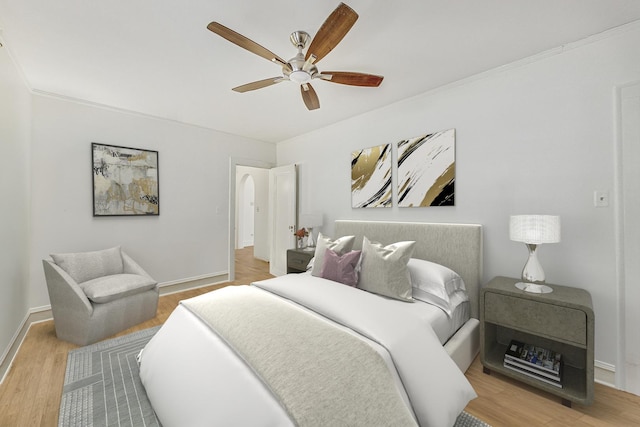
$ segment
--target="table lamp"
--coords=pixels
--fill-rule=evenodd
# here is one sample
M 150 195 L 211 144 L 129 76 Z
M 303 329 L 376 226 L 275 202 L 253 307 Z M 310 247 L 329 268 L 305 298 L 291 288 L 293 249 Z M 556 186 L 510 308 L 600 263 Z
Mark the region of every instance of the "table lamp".
M 510 217 L 510 239 L 513 241 L 524 242 L 528 248 L 529 256 L 522 272 L 522 282 L 516 283 L 516 287 L 527 292 L 536 293 L 549 293 L 554 290 L 545 284 L 545 277 L 544 272 L 536 254 L 537 246 L 544 243 L 555 243 L 560 242 L 560 217 L 548 215 L 515 215 Z

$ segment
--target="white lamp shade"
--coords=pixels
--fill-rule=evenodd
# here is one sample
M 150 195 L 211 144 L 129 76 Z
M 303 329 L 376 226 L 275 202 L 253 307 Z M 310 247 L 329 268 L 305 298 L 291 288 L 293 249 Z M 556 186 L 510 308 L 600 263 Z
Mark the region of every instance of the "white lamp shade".
M 549 215 L 515 215 L 510 217 L 510 239 L 514 241 L 523 242 L 529 244 L 555 243 L 560 242 L 560 217 Z

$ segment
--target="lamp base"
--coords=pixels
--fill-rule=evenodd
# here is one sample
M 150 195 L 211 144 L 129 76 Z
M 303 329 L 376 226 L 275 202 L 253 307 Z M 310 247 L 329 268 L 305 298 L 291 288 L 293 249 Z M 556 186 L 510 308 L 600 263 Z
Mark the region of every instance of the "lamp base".
M 529 283 L 523 282 L 519 282 L 515 284 L 517 288 L 526 292 L 535 293 L 549 293 L 554 292 L 552 288 L 546 285 L 542 284 Z
M 316 244 L 314 240 L 313 232 L 313 228 L 312 227 L 308 227 L 308 232 L 307 247 L 310 247 L 315 248 Z

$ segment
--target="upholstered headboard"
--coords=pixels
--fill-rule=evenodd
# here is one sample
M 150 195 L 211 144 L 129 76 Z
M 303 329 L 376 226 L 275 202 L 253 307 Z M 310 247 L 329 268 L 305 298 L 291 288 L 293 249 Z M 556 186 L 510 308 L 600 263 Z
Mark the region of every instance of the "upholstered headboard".
M 356 235 L 354 249 L 361 249 L 362 239 L 365 235 L 369 240 L 379 242 L 385 245 L 401 241 L 416 241 L 413 257 L 428 260 L 448 267 L 457 272 L 463 279 L 469 295 L 471 306 L 471 316 L 475 318 L 479 317 L 479 293 L 481 284 L 483 263 L 482 254 L 482 226 L 477 224 L 420 223 L 414 222 L 394 222 L 372 221 L 339 220 L 335 222 L 335 237 L 347 235 Z

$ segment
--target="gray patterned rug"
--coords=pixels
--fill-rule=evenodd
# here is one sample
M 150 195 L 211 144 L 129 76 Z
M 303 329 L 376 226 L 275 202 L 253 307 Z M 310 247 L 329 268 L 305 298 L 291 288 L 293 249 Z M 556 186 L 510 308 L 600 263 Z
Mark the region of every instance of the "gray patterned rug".
M 126 427 L 155 427 L 160 425 L 148 400 L 143 386 L 140 381 L 136 356 L 160 327 L 155 327 L 124 336 L 104 341 L 70 351 L 68 355 L 64 386 L 59 415 L 59 427 L 109 427 L 113 426 Z M 491 427 L 464 411 L 458 418 L 454 427 Z
M 160 426 L 148 400 L 138 373 L 137 355 L 160 327 L 155 327 L 69 351 L 62 398 L 60 408 L 58 426 L 92 427 L 125 426 L 135 427 L 142 426 Z

